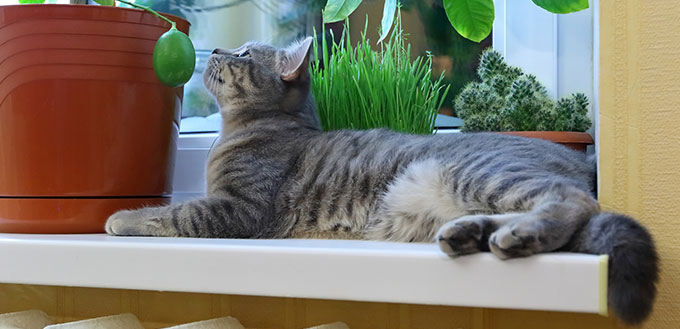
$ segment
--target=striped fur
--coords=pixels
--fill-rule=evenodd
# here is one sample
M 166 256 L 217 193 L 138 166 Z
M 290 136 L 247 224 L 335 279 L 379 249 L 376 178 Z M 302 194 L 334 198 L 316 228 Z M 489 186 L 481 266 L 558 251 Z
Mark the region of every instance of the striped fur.
M 208 197 L 165 207 L 122 211 L 111 216 L 107 223 L 107 233 L 118 235 L 177 236 L 227 238 L 341 238 L 404 241 L 436 241 L 447 255 L 457 256 L 488 250 L 503 259 L 559 250 L 611 254 L 616 277 L 610 277 L 610 286 L 620 290 L 622 279 L 633 293 L 610 295 L 613 310 L 628 323 L 640 322 L 649 314 L 655 293 L 657 262 L 651 236 L 633 220 L 612 221 L 620 215 L 603 216 L 593 195 L 595 171 L 594 164 L 582 154 L 550 142 L 489 133 L 414 136 L 383 130 L 322 132 L 309 88 L 308 55 L 309 42 L 305 41 L 283 50 L 256 43 L 249 43 L 235 50 L 214 50 L 205 73 L 205 83 L 220 104 L 224 124 L 221 137 L 211 153 L 207 169 Z M 634 247 L 617 253 L 616 241 L 635 241 Z

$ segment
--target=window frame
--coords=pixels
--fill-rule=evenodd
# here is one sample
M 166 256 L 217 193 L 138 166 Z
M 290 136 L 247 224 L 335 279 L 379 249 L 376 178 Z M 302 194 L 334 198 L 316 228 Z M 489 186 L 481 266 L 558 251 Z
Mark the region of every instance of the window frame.
M 530 1 L 504 0 L 494 0 L 496 18 L 493 27 L 493 47 L 506 57 L 509 64 L 519 66 L 527 72 L 534 74 L 545 84 L 549 94 L 553 97 L 563 96 L 577 91 L 585 93 L 591 101 L 589 115 L 594 123 L 589 132 L 595 136 L 595 152 L 597 152 L 598 137 L 598 96 L 597 92 L 598 80 L 599 34 L 599 1 L 591 1 L 591 8 L 579 12 L 566 15 L 552 14 L 538 7 Z M 211 147 L 218 137 L 218 133 L 208 132 L 204 133 L 184 133 L 179 136 L 174 175 L 173 203 L 203 196 L 205 192 L 205 168 L 208 155 Z M 457 129 L 438 129 L 435 133 L 457 133 Z M 534 60 L 534 54 L 545 60 Z

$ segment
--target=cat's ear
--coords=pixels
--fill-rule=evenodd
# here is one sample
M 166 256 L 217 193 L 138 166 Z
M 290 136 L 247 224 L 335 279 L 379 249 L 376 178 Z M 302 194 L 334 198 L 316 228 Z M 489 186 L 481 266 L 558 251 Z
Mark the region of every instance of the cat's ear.
M 282 60 L 280 72 L 281 79 L 285 81 L 294 81 L 299 79 L 299 78 L 308 76 L 310 47 L 314 38 L 308 37 L 303 40 L 292 45 L 284 51 L 284 57 Z

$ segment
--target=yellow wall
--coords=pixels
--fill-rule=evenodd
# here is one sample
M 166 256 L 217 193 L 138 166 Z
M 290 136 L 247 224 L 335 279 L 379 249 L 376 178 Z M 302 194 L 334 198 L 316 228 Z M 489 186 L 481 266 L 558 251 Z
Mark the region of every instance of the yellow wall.
M 680 321 L 680 218 L 680 133 L 680 2 L 676 0 L 601 0 L 601 23 L 600 126 L 601 200 L 605 209 L 622 211 L 634 216 L 647 225 L 656 239 L 662 262 L 662 276 L 658 301 L 653 315 L 646 328 L 663 329 L 677 328 Z M 0 313 L 30 308 L 41 308 L 61 321 L 124 312 L 134 312 L 151 328 L 223 315 L 235 315 L 247 326 L 253 328 L 296 328 L 340 320 L 345 321 L 354 329 L 371 328 L 463 328 L 468 329 L 617 328 L 616 321 L 595 315 L 388 304 L 197 294 L 188 294 L 98 289 L 9 285 L 0 285 Z
M 680 120 L 680 2 L 676 0 L 601 0 L 600 45 L 600 170 L 601 202 L 605 209 L 621 210 L 633 215 L 649 227 L 656 240 L 662 263 L 662 273 L 658 301 L 653 315 L 646 328 L 677 328 L 680 324 Z

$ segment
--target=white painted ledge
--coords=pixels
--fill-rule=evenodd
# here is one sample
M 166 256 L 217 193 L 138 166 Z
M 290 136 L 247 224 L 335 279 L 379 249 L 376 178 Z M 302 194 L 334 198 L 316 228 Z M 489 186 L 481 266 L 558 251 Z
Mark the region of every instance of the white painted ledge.
M 9 283 L 211 293 L 384 302 L 598 313 L 606 314 L 606 285 L 607 257 L 601 256 L 561 253 L 540 255 L 528 258 L 502 261 L 487 253 L 452 259 L 442 254 L 434 244 L 412 244 L 362 241 L 318 240 L 235 240 L 168 238 L 114 237 L 103 235 L 38 235 L 0 234 L 0 282 Z

